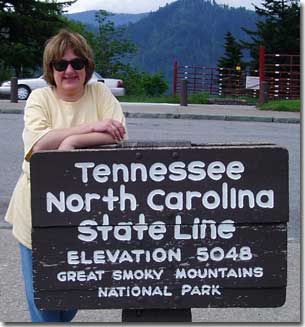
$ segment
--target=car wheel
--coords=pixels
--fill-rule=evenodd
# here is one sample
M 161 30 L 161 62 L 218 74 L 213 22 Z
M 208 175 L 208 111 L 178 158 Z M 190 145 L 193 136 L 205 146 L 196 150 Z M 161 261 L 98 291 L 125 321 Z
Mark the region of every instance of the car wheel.
M 31 92 L 30 88 L 24 85 L 19 85 L 18 88 L 18 100 L 26 100 Z

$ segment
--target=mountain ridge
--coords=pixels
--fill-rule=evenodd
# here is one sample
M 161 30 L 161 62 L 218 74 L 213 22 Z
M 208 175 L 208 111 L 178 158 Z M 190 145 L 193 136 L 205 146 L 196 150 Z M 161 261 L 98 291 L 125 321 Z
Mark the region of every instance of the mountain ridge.
M 216 67 L 218 60 L 224 53 L 225 33 L 230 31 L 237 40 L 248 40 L 249 36 L 240 27 L 245 27 L 251 30 L 255 30 L 258 17 L 254 11 L 241 7 L 237 8 L 226 5 L 220 5 L 214 0 L 178 0 L 159 8 L 157 11 L 141 14 L 126 14 L 131 16 L 124 18 L 135 18 L 134 22 L 127 19 L 124 24 L 126 27 L 125 35 L 135 43 L 138 48 L 137 54 L 127 61 L 132 65 L 137 67 L 140 71 L 144 71 L 150 73 L 157 73 L 161 72 L 167 81 L 171 84 L 172 80 L 174 61 L 178 61 L 179 65 L 196 65 L 210 67 Z M 118 26 L 118 22 L 114 19 L 117 14 L 108 18 Z M 91 26 L 92 24 L 92 10 L 91 12 Z M 246 57 L 250 55 L 245 53 Z
M 255 29 L 257 20 L 257 16 L 255 12 L 242 7 L 235 8 L 224 5 L 218 5 L 216 1 L 202 0 L 179 0 L 160 8 L 157 12 L 152 12 L 137 22 L 127 26 L 126 35 L 138 45 L 138 53 L 130 60 L 131 64 L 138 66 L 139 69 L 151 73 L 162 72 L 166 79 L 171 82 L 173 71 L 173 64 L 175 60 L 184 65 L 195 65 L 211 67 L 216 67 L 218 59 L 224 54 L 224 38 L 227 31 L 229 31 L 238 39 L 247 39 L 246 33 L 242 31 L 241 27 L 245 27 L 249 29 Z
M 148 15 L 148 13 L 131 14 L 121 13 L 110 13 L 109 20 L 115 24 L 117 26 L 130 24 L 128 23 L 134 23 Z M 65 14 L 66 17 L 73 20 L 78 21 L 86 25 L 90 25 L 97 28 L 98 24 L 95 20 L 95 14 L 99 11 L 97 10 L 88 10 L 90 11 L 76 12 L 78 13 Z

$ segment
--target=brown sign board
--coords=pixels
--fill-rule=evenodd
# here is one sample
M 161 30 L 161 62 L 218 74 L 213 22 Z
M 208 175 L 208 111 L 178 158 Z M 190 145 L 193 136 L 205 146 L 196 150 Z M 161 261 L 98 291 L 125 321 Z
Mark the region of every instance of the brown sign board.
M 287 222 L 289 218 L 288 193 L 288 153 L 286 149 L 273 145 L 248 145 L 145 146 L 132 146 L 110 147 L 63 152 L 57 151 L 40 152 L 31 157 L 32 234 L 34 291 L 36 304 L 42 309 L 59 309 L 78 308 L 82 309 L 228 307 L 276 307 L 284 304 L 286 296 L 287 274 Z

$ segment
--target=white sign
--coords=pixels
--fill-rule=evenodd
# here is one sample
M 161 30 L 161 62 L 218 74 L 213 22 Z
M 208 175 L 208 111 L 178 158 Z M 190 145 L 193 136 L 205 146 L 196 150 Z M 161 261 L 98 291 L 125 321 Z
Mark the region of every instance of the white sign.
M 260 84 L 259 77 L 257 76 L 246 76 L 246 89 L 248 89 L 259 90 L 260 86 Z

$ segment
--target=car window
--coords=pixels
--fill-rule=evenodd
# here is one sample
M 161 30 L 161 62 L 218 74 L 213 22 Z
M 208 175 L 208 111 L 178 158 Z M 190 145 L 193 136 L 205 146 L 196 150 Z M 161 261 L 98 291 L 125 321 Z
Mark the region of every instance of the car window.
M 102 79 L 102 77 L 99 73 L 95 72 L 95 74 L 97 78 L 98 79 Z

